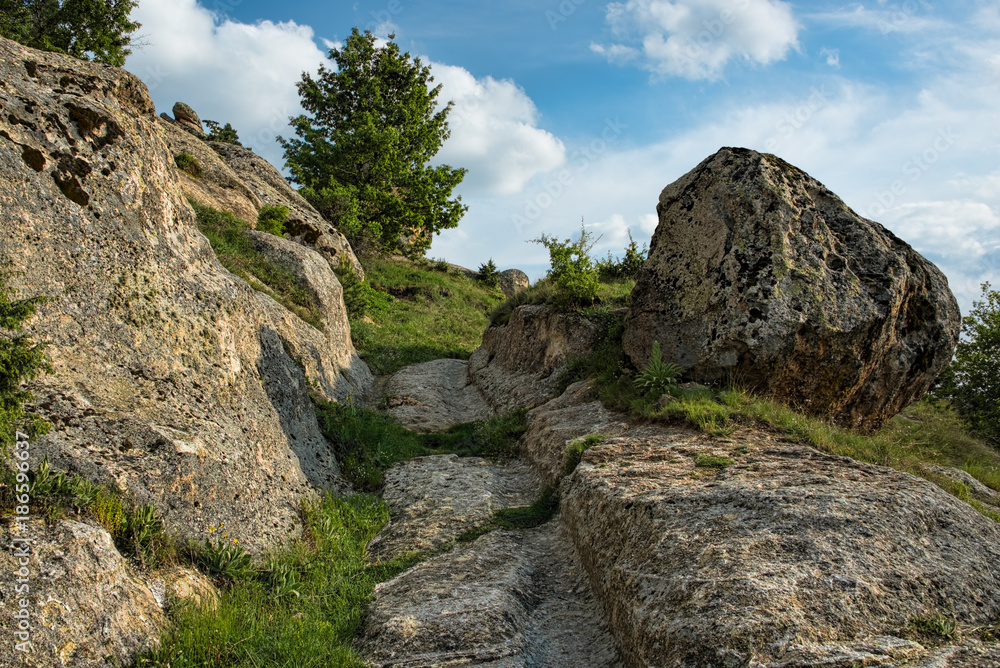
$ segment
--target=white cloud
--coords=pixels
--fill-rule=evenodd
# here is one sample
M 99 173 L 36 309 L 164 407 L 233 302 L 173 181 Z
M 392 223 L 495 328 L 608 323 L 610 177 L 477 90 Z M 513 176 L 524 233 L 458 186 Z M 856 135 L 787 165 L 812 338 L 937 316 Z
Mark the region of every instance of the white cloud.
M 928 15 L 930 5 L 912 0 L 887 6 L 883 0 L 878 0 L 881 7 L 869 8 L 862 4 L 855 4 L 832 11 L 812 14 L 808 17 L 815 21 L 837 26 L 854 27 L 875 31 L 885 36 L 895 33 L 916 33 L 940 29 L 947 26 L 947 24 Z
M 455 102 L 449 117 L 451 135 L 437 155 L 436 161 L 468 168 L 464 183 L 467 193 L 506 194 L 519 192 L 534 175 L 555 169 L 564 163 L 566 156 L 564 144 L 551 133 L 537 127 L 539 116 L 537 109 L 525 91 L 509 80 L 497 80 L 488 76 L 479 80 L 462 67 L 431 63 L 435 83 L 443 85 L 438 99 Z
M 608 4 L 606 20 L 617 37 L 636 46 L 620 43 L 608 45 L 593 44 L 590 48 L 617 63 L 637 59 L 641 52 L 641 66 L 660 76 L 680 76 L 690 79 L 717 79 L 731 60 L 742 60 L 764 65 L 784 59 L 790 49 L 798 48 L 797 36 L 799 28 L 789 4 L 780 0 L 630 0 Z
M 291 22 L 277 23 L 262 21 L 251 25 L 218 18 L 215 14 L 192 0 L 143 0 L 133 12 L 133 18 L 144 25 L 141 30 L 148 44 L 128 57 L 126 68 L 144 80 L 159 110 L 169 112 L 175 101 L 188 102 L 201 118 L 233 123 L 242 141 L 277 166 L 283 164 L 281 148 L 274 141 L 275 135 L 291 136 L 287 118 L 302 113 L 295 84 L 304 70 L 314 72 L 326 55 L 316 44 L 312 28 Z
M 840 54 L 839 49 L 822 48 L 820 54 L 826 58 L 827 65 L 840 69 Z

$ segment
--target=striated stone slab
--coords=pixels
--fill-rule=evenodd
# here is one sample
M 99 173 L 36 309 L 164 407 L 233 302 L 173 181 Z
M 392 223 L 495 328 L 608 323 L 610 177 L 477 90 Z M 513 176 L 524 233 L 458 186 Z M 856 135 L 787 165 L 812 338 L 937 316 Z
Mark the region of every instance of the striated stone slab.
M 455 425 L 491 418 L 495 413 L 480 391 L 471 381 L 468 361 L 454 359 L 439 359 L 428 362 L 411 365 L 379 380 L 373 394 L 385 401 L 387 412 L 409 429 L 424 432 L 445 430 Z

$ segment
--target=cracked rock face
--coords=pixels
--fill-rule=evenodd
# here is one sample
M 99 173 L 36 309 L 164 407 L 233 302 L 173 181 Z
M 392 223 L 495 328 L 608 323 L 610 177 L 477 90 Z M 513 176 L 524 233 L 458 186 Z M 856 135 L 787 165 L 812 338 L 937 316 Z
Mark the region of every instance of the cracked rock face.
M 36 340 L 47 343 L 55 373 L 34 381 L 35 409 L 54 426 L 32 446 L 38 461 L 46 455 L 54 466 L 116 488 L 136 502 L 154 503 L 170 530 L 197 540 L 206 536 L 207 527 L 224 521 L 247 548 L 258 553 L 300 531 L 300 501 L 318 488 L 348 489 L 317 423 L 308 387 L 331 399 L 364 390 L 353 385 L 371 377 L 347 367 L 360 364 L 345 337 L 329 337 L 225 270 L 196 226 L 193 213 L 182 195 L 176 168 L 143 83 L 125 71 L 31 49 L 0 38 L 0 259 L 13 263 L 12 285 L 23 296 L 46 295 L 49 299 L 26 329 Z
M 699 381 L 737 381 L 815 415 L 833 419 L 844 426 L 873 431 L 927 389 L 953 354 L 960 326 L 960 313 L 942 272 L 882 226 L 858 216 L 822 184 L 777 157 L 744 149 L 724 148 L 662 191 L 657 209 L 659 221 L 646 262 L 633 292 L 622 347 L 640 369 L 648 360 L 654 340 L 660 342 L 664 359 L 686 367 L 690 376 Z

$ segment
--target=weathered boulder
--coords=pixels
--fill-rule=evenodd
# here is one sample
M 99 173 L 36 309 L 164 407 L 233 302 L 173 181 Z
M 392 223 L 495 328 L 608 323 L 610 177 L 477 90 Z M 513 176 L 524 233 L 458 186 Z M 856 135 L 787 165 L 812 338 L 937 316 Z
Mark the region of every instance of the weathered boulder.
M 622 435 L 588 449 L 574 473 L 563 484 L 561 514 L 628 663 L 641 666 L 990 665 L 986 663 L 924 663 L 926 648 L 903 637 L 912 621 L 944 616 L 973 627 L 994 622 L 1000 612 L 1000 592 L 994 572 L 1000 556 L 1000 526 L 930 482 L 903 473 L 778 442 L 764 434 L 751 433 L 721 441 L 697 434 Z M 996 645 L 978 651 L 954 649 L 950 656 L 996 656 Z
M 186 129 L 193 132 L 197 135 L 203 137 L 204 136 L 202 121 L 194 109 L 185 103 L 177 101 L 173 106 L 172 111 L 175 120 Z
M 201 171 L 200 177 L 197 178 L 181 170 L 178 175 L 182 191 L 201 205 L 229 212 L 252 225 L 256 223 L 258 211 L 261 205 L 259 198 L 244 184 L 242 180 L 211 148 L 208 143 L 185 130 L 175 122 L 157 118 L 157 124 L 164 130 L 164 138 L 174 158 L 183 152 L 193 156 L 197 161 Z
M 313 248 L 325 257 L 334 269 L 343 263 L 360 278 L 364 277 L 363 269 L 346 238 L 326 220 L 296 191 L 292 188 L 278 170 L 265 160 L 246 148 L 223 142 L 209 142 L 210 146 L 235 173 L 262 203 L 274 206 L 286 206 L 290 211 L 285 225 L 286 234 L 295 241 Z
M 455 359 L 440 359 L 408 366 L 378 381 L 373 393 L 385 402 L 387 412 L 407 428 L 424 432 L 445 430 L 455 425 L 485 419 L 494 415 L 494 411 L 471 380 L 469 372 L 469 361 Z
M 530 282 L 528 276 L 523 271 L 516 269 L 508 269 L 499 273 L 499 285 L 501 290 L 505 297 L 509 299 L 519 292 L 530 287 Z
M 348 489 L 316 420 L 309 387 L 332 400 L 366 390 L 351 383 L 360 376 L 342 365 L 348 358 L 357 363 L 352 350 L 333 346 L 327 336 L 224 269 L 199 231 L 177 181 L 177 170 L 144 85 L 130 73 L 65 56 L 40 52 L 0 38 L 0 258 L 14 264 L 13 288 L 22 294 L 50 297 L 26 329 L 47 345 L 55 372 L 32 383 L 36 408 L 54 427 L 32 446 L 37 459 L 47 455 L 54 466 L 112 486 L 138 502 L 154 503 L 171 531 L 196 540 L 207 536 L 207 528 L 223 520 L 249 550 L 260 552 L 299 532 L 301 500 L 319 488 Z
M 163 611 L 148 586 L 133 570 L 117 550 L 111 537 L 104 529 L 76 521 L 60 520 L 49 526 L 40 520 L 28 522 L 26 531 L 20 533 L 13 522 L 0 522 L 0 568 L 4 574 L 0 579 L 0 630 L 6 638 L 0 645 L 0 666 L 106 666 L 108 656 L 118 665 L 132 665 L 135 655 L 150 648 L 167 624 Z M 14 644 L 27 638 L 15 636 L 19 620 L 13 616 L 21 609 L 21 600 L 27 601 L 30 629 L 30 647 L 23 653 Z M 21 557 L 18 553 L 23 544 L 14 544 L 16 538 L 32 539 L 30 557 Z M 17 574 L 22 567 L 28 575 L 19 583 Z
M 954 353 L 961 316 L 943 273 L 881 225 L 858 216 L 822 184 L 777 157 L 744 149 L 724 148 L 662 191 L 657 209 L 660 220 L 631 300 L 622 347 L 638 367 L 647 363 L 654 340 L 660 342 L 664 358 L 688 368 L 688 375 L 700 381 L 736 381 L 815 415 L 832 418 L 846 426 L 873 431 L 925 390 Z
M 484 334 L 482 344 L 472 355 L 469 362 L 469 371 L 474 383 L 498 413 L 505 412 L 519 408 L 537 406 L 557 396 L 562 390 L 562 374 L 571 358 L 590 354 L 598 327 L 579 315 L 558 312 L 546 305 L 524 305 L 514 309 L 507 325 L 488 328 Z

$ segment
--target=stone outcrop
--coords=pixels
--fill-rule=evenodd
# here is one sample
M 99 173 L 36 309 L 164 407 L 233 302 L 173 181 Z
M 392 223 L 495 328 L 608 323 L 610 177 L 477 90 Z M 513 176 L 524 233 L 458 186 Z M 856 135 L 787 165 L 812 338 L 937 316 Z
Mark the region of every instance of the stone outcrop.
M 456 425 L 485 419 L 495 414 L 479 390 L 471 381 L 468 361 L 453 359 L 440 359 L 408 366 L 378 381 L 373 394 L 384 402 L 386 411 L 407 428 L 423 432 L 444 430 Z
M 390 581 L 378 585 L 359 632 L 358 648 L 370 666 L 378 668 L 459 665 L 522 668 L 541 665 L 550 668 L 616 668 L 621 665 L 612 637 L 585 580 L 572 548 L 557 521 L 525 532 L 496 531 L 446 553 L 423 562 Z
M 342 263 L 360 278 L 364 277 L 363 269 L 345 237 L 327 221 L 296 191 L 292 188 L 278 170 L 265 160 L 246 148 L 223 142 L 209 142 L 212 148 L 263 204 L 288 207 L 289 213 L 285 226 L 286 235 L 298 243 L 311 247 L 325 257 L 333 268 L 338 268 Z
M 912 620 L 942 615 L 971 626 L 992 623 L 1000 612 L 1000 591 L 993 570 L 1000 556 L 1000 526 L 927 481 L 895 471 L 784 444 L 754 433 L 726 442 L 692 434 L 615 437 L 588 450 L 572 477 L 563 483 L 562 515 L 629 665 L 708 665 L 801 666 L 824 665 L 921 665 L 927 649 L 902 637 Z
M 193 213 L 182 195 L 177 169 L 144 84 L 125 71 L 30 49 L 0 38 L 0 258 L 13 263 L 12 286 L 23 295 L 45 295 L 50 299 L 26 328 L 30 334 L 47 345 L 55 373 L 34 381 L 35 408 L 53 427 L 31 447 L 37 461 L 47 455 L 53 466 L 114 487 L 132 501 L 154 503 L 171 532 L 199 540 L 207 535 L 207 528 L 223 520 L 250 551 L 259 552 L 283 542 L 300 530 L 300 501 L 318 488 L 347 489 L 316 419 L 308 389 L 331 399 L 366 393 L 366 371 L 340 332 L 338 343 L 224 269 L 195 225 Z
M 562 375 L 568 362 L 574 357 L 584 356 L 591 351 L 597 327 L 581 316 L 557 312 L 547 305 L 524 305 L 514 309 L 507 325 L 488 328 L 484 334 L 482 344 L 470 358 L 469 369 L 473 382 L 499 414 L 518 408 L 539 405 L 558 395 L 562 389 Z
M 812 414 L 835 419 L 841 425 L 867 430 L 876 429 L 927 388 L 952 355 L 961 323 L 957 304 L 941 271 L 881 225 L 858 216 L 823 185 L 779 158 L 744 149 L 724 148 L 662 191 L 657 209 L 659 220 L 648 257 L 632 295 L 623 346 L 637 367 L 646 364 L 654 341 L 660 341 L 664 359 L 687 367 L 689 376 L 700 381 L 736 381 Z
M 50 527 L 41 521 L 30 521 L 24 534 L 19 534 L 12 523 L 0 522 L 0 540 L 5 548 L 0 551 L 0 598 L 3 613 L 0 628 L 6 638 L 0 645 L 0 666 L 94 666 L 106 664 L 105 656 L 122 665 L 131 665 L 135 654 L 150 649 L 166 625 L 166 618 L 150 587 L 137 575 L 118 551 L 111 537 L 105 530 L 78 521 L 60 520 Z M 16 618 L 21 598 L 29 601 L 30 651 L 18 651 L 14 644 L 26 638 L 15 639 Z M 13 539 L 19 537 L 32 539 L 32 549 L 26 565 L 12 551 Z M 19 584 L 15 575 L 24 566 L 27 570 L 26 584 Z
M 182 191 L 201 205 L 229 212 L 252 225 L 256 223 L 258 212 L 262 204 L 259 198 L 244 184 L 242 179 L 214 152 L 209 144 L 181 127 L 178 122 L 166 120 L 161 117 L 156 119 L 158 125 L 164 130 L 164 138 L 174 158 L 183 152 L 192 156 L 197 160 L 201 173 L 197 178 L 183 171 L 178 174 Z
M 500 289 L 506 298 L 510 298 L 530 286 L 530 282 L 528 276 L 523 271 L 516 269 L 508 269 L 499 273 L 499 283 Z
M 451 544 L 466 531 L 478 528 L 490 522 L 495 511 L 506 508 L 531 505 L 541 493 L 541 482 L 532 469 L 523 462 L 494 463 L 479 457 L 458 457 L 454 455 L 436 455 L 416 458 L 399 463 L 386 472 L 382 495 L 390 510 L 390 521 L 367 547 L 367 554 L 375 560 L 387 560 L 407 552 L 433 552 Z
M 192 107 L 182 102 L 176 102 L 172 108 L 172 112 L 175 120 L 183 127 L 187 130 L 201 137 L 205 136 L 201 119 Z

